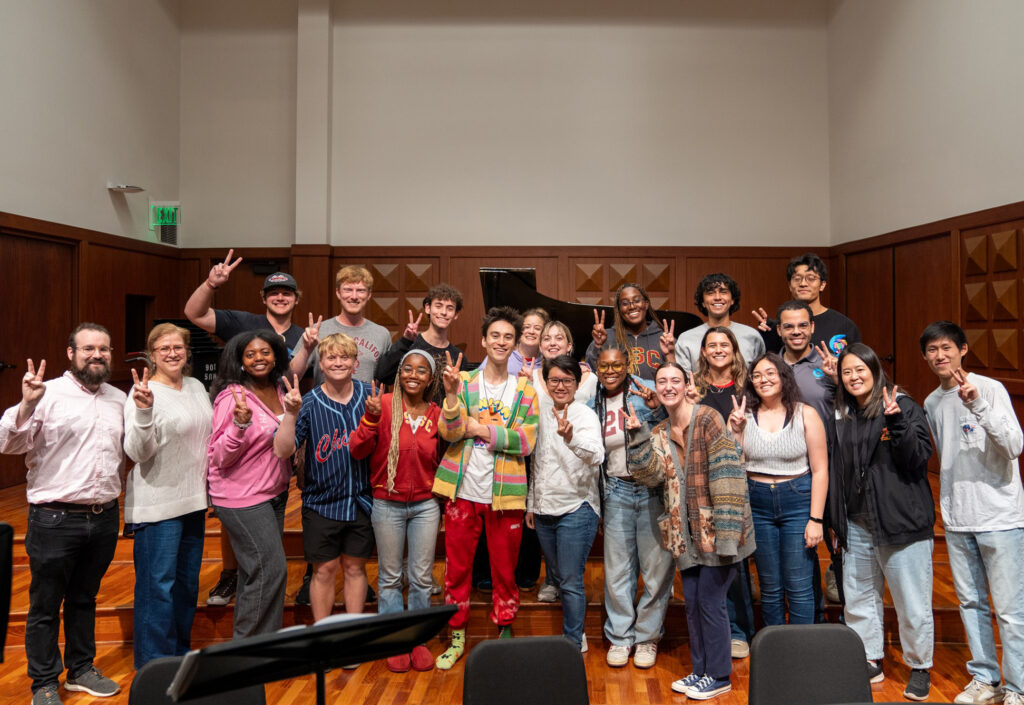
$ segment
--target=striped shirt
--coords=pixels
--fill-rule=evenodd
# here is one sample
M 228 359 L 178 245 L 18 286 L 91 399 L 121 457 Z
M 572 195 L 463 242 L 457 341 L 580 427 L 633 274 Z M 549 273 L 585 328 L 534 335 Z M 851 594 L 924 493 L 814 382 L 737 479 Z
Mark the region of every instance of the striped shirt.
M 371 512 L 372 504 L 367 460 L 353 460 L 348 450 L 349 435 L 357 429 L 363 415 L 370 385 L 353 379 L 353 393 L 348 403 L 341 404 L 330 399 L 319 385 L 303 396 L 303 404 L 296 422 L 295 442 L 297 448 L 307 443 L 304 455 L 305 487 L 302 492 L 303 504 L 323 517 L 337 521 L 355 521 L 357 505 L 369 516 Z

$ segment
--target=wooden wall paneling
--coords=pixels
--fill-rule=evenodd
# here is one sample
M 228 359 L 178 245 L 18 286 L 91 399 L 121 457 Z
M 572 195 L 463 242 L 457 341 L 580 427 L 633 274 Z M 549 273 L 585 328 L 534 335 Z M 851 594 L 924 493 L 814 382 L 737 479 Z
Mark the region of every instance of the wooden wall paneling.
M 762 306 L 772 316 L 779 305 L 789 299 L 789 289 L 785 274 L 787 265 L 793 255 L 781 253 L 760 256 L 755 254 L 726 257 L 711 255 L 699 256 L 691 255 L 686 258 L 686 287 L 677 298 L 677 308 L 700 315 L 694 300 L 694 292 L 701 279 L 708 274 L 720 272 L 727 274 L 737 281 L 740 287 L 740 307 L 733 316 L 734 321 L 755 327 L 757 323 L 750 311 Z
M 74 326 L 75 255 L 72 243 L 15 235 L 0 231 L 0 262 L 4 263 L 5 289 L 18 297 L 4 308 L 4 335 L 0 336 L 0 361 L 5 365 L 0 371 L 0 409 L 19 403 L 21 396 L 21 380 L 27 368 L 25 360 L 31 358 L 37 367 L 42 359 L 47 360 L 46 378 L 59 377 L 67 367 L 67 336 Z M 0 460 L 0 486 L 6 487 L 25 482 L 24 456 L 1 455 Z
M 242 256 L 243 262 L 232 272 L 230 280 L 219 288 L 214 297 L 213 306 L 220 309 L 244 310 L 256 313 L 265 313 L 266 308 L 262 300 L 262 288 L 266 276 L 274 271 L 283 271 L 291 273 L 290 253 L 288 248 L 242 248 L 234 250 L 234 257 Z M 227 251 L 217 250 L 207 252 L 208 260 L 200 263 L 200 276 L 185 293 L 182 303 L 182 308 L 189 295 L 205 280 L 213 265 L 224 260 Z M 299 306 L 292 319 L 300 325 L 307 323 L 306 312 Z M 305 288 L 303 282 L 298 281 L 300 288 Z M 256 267 L 260 269 L 260 273 L 255 272 Z M 273 267 L 271 271 L 262 270 Z
M 627 283 L 637 283 L 647 291 L 654 309 L 677 309 L 676 275 L 677 257 L 660 255 L 647 256 L 634 252 L 623 252 L 623 256 L 606 256 L 599 250 L 595 253 L 583 255 L 570 254 L 564 263 L 568 270 L 559 279 L 567 282 L 567 301 L 592 305 L 613 305 L 615 294 L 619 287 Z
M 312 312 L 314 320 L 319 316 L 323 316 L 325 320 L 331 317 L 335 298 L 333 294 L 334 272 L 331 267 L 331 247 L 327 245 L 293 245 L 290 258 L 291 274 L 296 280 L 302 293 L 293 318 L 298 325 L 305 327 L 308 322 L 308 314 Z
M 884 246 L 875 250 L 849 254 L 843 257 L 847 287 L 843 297 L 847 303 L 844 313 L 856 323 L 861 333 L 863 342 L 871 347 L 881 359 L 886 373 L 892 379 L 894 374 L 894 309 L 893 286 L 893 246 Z

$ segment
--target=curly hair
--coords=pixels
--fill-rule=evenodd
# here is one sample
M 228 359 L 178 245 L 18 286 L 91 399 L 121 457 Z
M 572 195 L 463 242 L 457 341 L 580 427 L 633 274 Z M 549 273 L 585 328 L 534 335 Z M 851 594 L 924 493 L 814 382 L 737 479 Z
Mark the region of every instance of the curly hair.
M 781 384 L 781 401 L 786 413 L 785 420 L 787 424 L 792 419 L 797 403 L 804 401 L 796 382 L 795 376 L 790 366 L 777 353 L 767 352 L 756 358 L 750 366 L 751 375 L 761 361 L 766 360 L 773 365 L 778 373 Z M 745 391 L 747 403 L 747 410 L 755 414 L 762 402 L 754 384 L 750 384 Z
M 703 335 L 700 346 L 701 352 L 697 365 L 697 370 L 693 373 L 694 382 L 702 397 L 709 392 L 711 386 L 710 377 L 710 366 L 703 352 L 710 334 L 721 334 L 727 337 L 732 347 L 733 357 L 730 369 L 730 377 L 734 383 L 737 396 L 742 394 L 747 382 L 748 369 L 739 347 L 738 341 L 729 327 L 721 326 L 715 326 L 709 328 Z
M 708 316 L 708 311 L 704 302 L 705 294 L 710 293 L 721 287 L 727 288 L 733 300 L 729 310 L 730 315 L 739 310 L 741 297 L 740 289 L 738 283 L 728 275 L 723 273 L 715 273 L 704 276 L 697 285 L 694 295 L 695 305 L 702 315 Z
M 489 329 L 496 321 L 503 321 L 512 325 L 515 332 L 515 342 L 517 345 L 522 334 L 523 322 L 523 316 L 515 309 L 509 306 L 502 306 L 500 307 L 491 307 L 486 313 L 482 320 L 481 330 L 482 336 L 486 338 Z
M 274 354 L 274 365 L 270 374 L 270 382 L 276 386 L 288 369 L 289 361 L 289 354 L 282 336 L 270 329 L 260 329 L 240 333 L 229 340 L 221 354 L 216 375 L 210 387 L 210 398 L 215 401 L 219 393 L 232 384 L 238 384 L 250 388 L 252 379 L 242 366 L 243 355 L 246 347 L 254 340 L 259 339 L 269 344 Z

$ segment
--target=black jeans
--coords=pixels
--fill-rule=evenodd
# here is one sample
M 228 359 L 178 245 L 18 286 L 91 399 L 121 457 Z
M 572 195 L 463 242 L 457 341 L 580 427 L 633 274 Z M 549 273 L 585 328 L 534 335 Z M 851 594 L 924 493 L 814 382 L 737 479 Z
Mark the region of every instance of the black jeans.
M 98 515 L 88 511 L 69 511 L 30 506 L 25 548 L 30 560 L 31 581 L 29 591 L 30 604 L 26 623 L 25 646 L 33 693 L 45 685 L 56 685 L 65 664 L 70 677 L 76 677 L 91 669 L 95 655 L 95 626 L 96 596 L 102 579 L 114 555 L 119 529 L 119 514 L 116 504 Z M 65 648 L 63 665 L 58 645 L 60 611 L 62 602 L 64 607 Z

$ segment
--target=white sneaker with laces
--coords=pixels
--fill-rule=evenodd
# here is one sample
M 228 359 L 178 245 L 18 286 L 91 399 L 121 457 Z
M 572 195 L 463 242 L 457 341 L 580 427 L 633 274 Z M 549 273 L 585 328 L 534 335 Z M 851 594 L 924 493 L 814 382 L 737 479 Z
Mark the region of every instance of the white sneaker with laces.
M 656 642 L 644 642 L 637 645 L 634 656 L 633 663 L 636 668 L 645 669 L 651 668 L 655 665 L 657 658 L 657 649 L 658 647 Z
M 588 650 L 587 635 L 584 633 L 581 640 L 581 647 L 580 649 L 581 653 L 586 653 Z
M 1004 689 L 1004 696 L 1003 705 L 1024 705 L 1024 696 L 1020 693 L 1006 689 Z
M 963 705 L 988 705 L 1002 701 L 1005 697 L 1002 688 L 977 680 L 975 677 L 965 688 L 965 689 L 954 698 L 954 702 Z
M 631 649 L 628 645 L 612 645 L 608 650 L 606 657 L 607 664 L 612 667 L 623 667 L 628 663 Z

